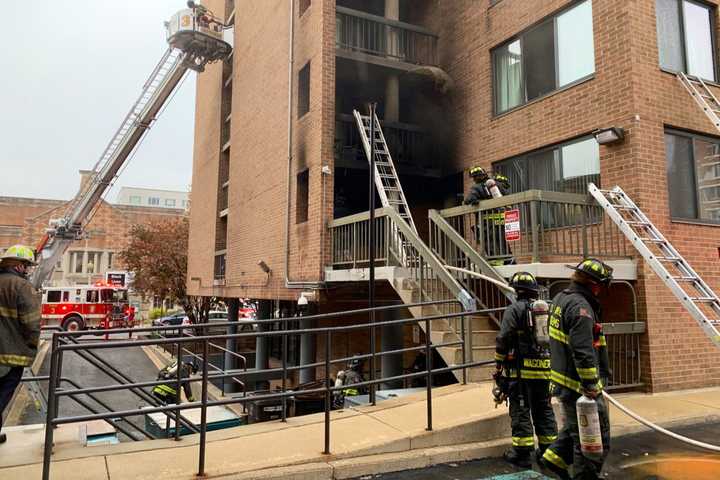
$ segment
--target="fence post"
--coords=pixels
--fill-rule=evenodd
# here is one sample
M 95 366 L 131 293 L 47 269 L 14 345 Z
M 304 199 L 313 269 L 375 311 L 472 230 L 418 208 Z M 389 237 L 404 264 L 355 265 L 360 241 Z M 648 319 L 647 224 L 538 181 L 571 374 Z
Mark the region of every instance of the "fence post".
M 432 358 L 430 344 L 430 321 L 427 317 L 425 320 L 426 340 L 425 350 L 426 354 L 426 365 L 427 369 L 426 374 L 426 392 L 427 414 L 427 424 L 426 431 L 432 431 Z
M 460 317 L 461 324 L 462 358 L 463 364 L 467 364 L 467 345 L 466 347 L 467 339 L 467 334 L 466 327 L 465 314 Z M 467 368 L 463 365 L 462 374 L 462 381 L 463 385 L 467 384 Z M 469 333 L 472 335 L 472 332 Z
M 181 378 L 182 356 L 182 349 L 181 344 L 179 341 L 176 345 L 176 358 L 177 364 L 176 381 L 177 403 L 179 404 L 180 397 L 181 393 Z M 174 440 L 179 441 L 180 439 L 180 421 L 179 423 L 180 410 L 176 409 L 174 413 L 175 431 Z M 182 334 L 184 334 L 184 330 L 181 330 Z M 168 423 L 170 418 L 168 415 Z
M 330 379 L 330 362 L 331 340 L 331 332 L 327 330 L 325 349 L 325 385 L 326 389 L 325 398 L 324 436 L 324 449 L 323 453 L 329 455 L 330 453 L 330 412 L 331 402 Z
M 582 253 L 583 258 L 588 258 L 588 249 L 587 226 L 587 215 L 589 207 L 581 206 L 582 214 Z
M 282 391 L 284 395 L 286 393 L 287 383 L 287 358 L 288 340 L 288 336 L 285 332 L 282 339 Z M 283 396 L 281 408 L 282 408 L 282 422 L 286 422 L 287 397 Z M 282 322 L 282 328 L 287 333 L 288 325 L 286 317 Z
M 48 388 L 48 403 L 45 431 L 45 439 L 43 455 L 43 467 L 42 480 L 49 480 L 50 476 L 50 469 L 53 441 L 53 421 L 57 413 L 56 380 L 58 369 L 58 361 L 59 361 L 57 348 L 58 346 L 57 333 L 53 331 L 51 343 L 51 355 Z
M 206 435 L 207 425 L 207 412 L 208 390 L 208 341 L 206 338 L 203 342 L 203 364 L 202 383 L 201 406 L 201 420 L 200 431 L 199 454 L 199 461 L 198 476 L 203 477 L 205 473 Z
M 532 250 L 532 262 L 537 264 L 540 260 L 539 251 L 540 251 L 539 244 L 539 229 L 538 214 L 537 210 L 538 204 L 537 200 L 530 201 L 530 216 L 531 228 Z

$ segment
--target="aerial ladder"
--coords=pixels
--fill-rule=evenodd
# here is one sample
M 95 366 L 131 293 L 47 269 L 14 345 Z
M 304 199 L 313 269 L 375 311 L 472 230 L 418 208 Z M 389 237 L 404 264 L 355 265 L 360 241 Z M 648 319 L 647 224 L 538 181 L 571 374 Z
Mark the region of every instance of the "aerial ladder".
M 86 227 L 101 200 L 158 116 L 164 106 L 190 69 L 201 73 L 207 64 L 225 59 L 232 53 L 232 46 L 224 40 L 223 32 L 229 27 L 204 6 L 188 1 L 188 8 L 180 11 L 165 23 L 169 47 L 143 86 L 140 95 L 113 136 L 92 170 L 91 178 L 69 204 L 62 217 L 50 220 L 50 225 L 37 248 L 38 265 L 34 270 L 30 279 L 35 288 L 40 289 L 42 285 L 51 275 L 56 265 L 72 242 L 83 238 Z

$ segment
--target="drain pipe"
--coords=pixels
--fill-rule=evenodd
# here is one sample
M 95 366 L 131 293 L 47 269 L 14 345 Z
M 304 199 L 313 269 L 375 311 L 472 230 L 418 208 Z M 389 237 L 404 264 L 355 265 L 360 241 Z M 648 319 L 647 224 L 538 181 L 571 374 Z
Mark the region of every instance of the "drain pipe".
M 295 16 L 295 0 L 291 0 L 290 4 L 289 51 L 288 80 L 288 132 L 287 155 L 288 160 L 287 169 L 287 187 L 286 210 L 285 253 L 285 288 L 300 289 L 316 289 L 324 287 L 324 282 L 316 282 L 294 281 L 290 279 L 290 239 L 291 219 L 290 215 L 291 203 L 292 170 L 293 156 L 293 98 L 294 76 L 294 46 Z
M 720 453 L 720 446 L 718 446 L 695 440 L 689 438 L 670 431 L 653 423 L 637 414 L 621 404 L 614 398 L 607 393 L 603 391 L 604 397 L 610 401 L 613 405 L 626 414 L 640 423 L 659 433 L 663 434 L 681 442 L 700 448 L 711 451 Z

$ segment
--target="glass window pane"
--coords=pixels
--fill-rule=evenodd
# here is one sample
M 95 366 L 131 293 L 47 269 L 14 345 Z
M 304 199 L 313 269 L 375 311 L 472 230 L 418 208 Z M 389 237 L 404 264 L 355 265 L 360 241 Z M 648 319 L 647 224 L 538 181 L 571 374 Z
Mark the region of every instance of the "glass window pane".
M 594 73 L 595 69 L 595 62 L 593 36 L 592 5 L 591 1 L 587 1 L 560 15 L 557 19 L 558 77 L 559 86 L 563 86 Z
M 684 1 L 683 4 L 685 24 L 686 48 L 687 53 L 688 73 L 694 75 L 711 80 L 715 80 L 713 56 L 713 52 L 710 16 L 710 9 L 706 7 L 692 2 Z
M 551 20 L 531 30 L 523 36 L 524 58 L 524 65 L 526 72 L 526 85 L 527 99 L 531 100 L 548 93 L 556 89 L 555 66 L 555 55 L 554 22 Z
M 528 156 L 530 189 L 536 189 L 554 191 L 556 190 L 559 171 L 558 167 L 557 150 L 552 149 L 541 152 L 532 154 Z
M 692 161 L 692 142 L 691 138 L 670 134 L 665 135 L 668 182 L 671 217 L 676 218 L 697 218 L 696 192 Z
M 561 147 L 562 165 L 562 181 L 563 185 L 560 190 L 563 191 L 582 194 L 587 193 L 587 185 L 591 182 L 599 184 L 600 164 L 599 146 L 594 138 L 584 140 Z
M 495 100 L 496 112 L 502 112 L 517 106 L 524 102 L 524 98 L 522 86 L 522 55 L 520 41 L 516 40 L 506 45 L 499 47 L 493 52 L 493 56 L 495 91 Z
M 516 193 L 530 189 L 527 162 L 527 157 L 521 156 L 498 162 L 493 165 L 493 172 L 499 173 L 508 177 L 510 184 L 510 189 L 511 193 Z
M 660 66 L 667 69 L 675 71 L 684 71 L 684 59 L 682 35 L 680 25 L 679 0 L 656 0 L 656 24 Z
M 717 143 L 696 139 L 694 143 L 694 152 L 696 177 L 699 193 L 699 216 L 701 219 L 720 220 L 720 147 Z

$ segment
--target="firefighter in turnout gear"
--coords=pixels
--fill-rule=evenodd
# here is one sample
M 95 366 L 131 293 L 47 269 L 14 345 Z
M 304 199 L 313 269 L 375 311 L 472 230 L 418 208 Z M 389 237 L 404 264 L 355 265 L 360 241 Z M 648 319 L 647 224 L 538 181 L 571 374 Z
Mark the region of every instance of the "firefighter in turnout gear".
M 540 464 L 565 479 L 599 479 L 603 461 L 594 461 L 582 455 L 577 418 L 576 402 L 581 395 L 591 398 L 597 402 L 604 456 L 609 452 L 610 429 L 607 405 L 601 393 L 603 386 L 609 376 L 607 349 L 600 323 L 600 305 L 597 297 L 609 286 L 612 279 L 612 268 L 597 259 L 586 259 L 576 266 L 569 286 L 555 297 L 551 311 L 549 328 L 551 352 L 551 380 L 555 387 L 555 394 L 560 400 L 566 422 L 556 441 L 547 449 Z
M 167 383 L 155 386 L 152 390 L 152 395 L 165 404 L 180 404 L 179 392 L 176 390 L 177 384 L 177 362 L 174 362 L 161 370 L 158 374 L 158 380 L 167 380 Z M 189 380 L 190 375 L 197 372 L 197 366 L 193 363 L 183 363 L 181 369 L 180 375 L 181 379 L 181 386 L 188 401 L 195 402 Z
M 469 169 L 469 175 L 474 181 L 467 196 L 465 198 L 463 203 L 466 205 L 477 205 L 482 200 L 494 198 L 486 185 L 487 181 L 490 177 L 483 167 L 476 166 Z
M 509 405 L 512 433 L 512 448 L 504 453 L 505 460 L 515 465 L 526 468 L 531 466 L 531 455 L 535 447 L 534 432 L 537 436 L 539 446 L 537 454 L 539 457 L 551 443 L 557 439 L 557 427 L 551 403 L 550 388 L 550 361 L 546 334 L 538 333 L 538 328 L 546 329 L 546 322 L 538 322 L 533 318 L 532 307 L 538 293 L 538 284 L 533 275 L 526 272 L 518 272 L 510 279 L 510 285 L 517 291 L 517 300 L 505 309 L 500 331 L 496 339 L 496 382 L 504 371 L 508 377 L 505 383 L 508 389 Z M 541 302 L 545 307 L 547 313 L 547 303 Z

